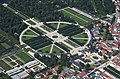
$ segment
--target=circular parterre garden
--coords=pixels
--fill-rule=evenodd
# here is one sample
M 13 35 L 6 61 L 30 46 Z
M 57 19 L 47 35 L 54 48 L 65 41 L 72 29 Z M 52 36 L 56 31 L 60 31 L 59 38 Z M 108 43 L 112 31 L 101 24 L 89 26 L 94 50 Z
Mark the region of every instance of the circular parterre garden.
M 23 43 L 27 45 L 34 50 L 40 52 L 48 54 L 51 53 L 57 54 L 64 53 L 68 52 L 74 48 L 75 48 L 86 45 L 86 44 L 88 41 L 89 37 L 87 33 L 85 32 L 86 28 L 80 26 L 72 23 L 64 22 L 54 22 L 56 23 L 52 22 L 47 22 L 45 23 L 41 26 L 31 26 L 23 31 L 21 37 L 23 38 L 21 38 Z M 45 32 L 46 30 L 47 32 L 47 33 Z M 45 30 L 42 30 L 43 29 Z

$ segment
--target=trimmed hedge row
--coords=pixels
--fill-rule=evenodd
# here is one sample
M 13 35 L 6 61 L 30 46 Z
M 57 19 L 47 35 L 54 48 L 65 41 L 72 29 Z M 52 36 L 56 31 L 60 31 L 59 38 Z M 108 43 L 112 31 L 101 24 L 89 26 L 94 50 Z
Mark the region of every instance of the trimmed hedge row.
M 64 35 L 65 36 L 72 36 L 80 33 L 83 32 L 83 29 L 82 29 L 77 26 L 73 25 L 70 25 L 59 29 L 58 32 Z
M 63 45 L 56 42 L 55 44 L 67 52 L 71 51 Z
M 116 73 L 110 69 L 106 67 L 103 68 L 103 69 L 110 73 L 112 75 L 118 78 L 120 78 L 120 75 Z
M 83 44 L 85 43 L 82 43 L 72 38 L 68 38 L 81 46 L 85 45 Z
M 40 35 L 40 36 L 44 34 L 42 33 L 38 30 L 32 27 L 29 28 L 34 31 Z
M 27 43 L 28 45 L 36 50 L 38 49 L 46 46 L 52 44 L 52 40 L 46 37 L 40 36 L 36 37 L 35 37 L 29 40 L 25 41 L 26 45 Z

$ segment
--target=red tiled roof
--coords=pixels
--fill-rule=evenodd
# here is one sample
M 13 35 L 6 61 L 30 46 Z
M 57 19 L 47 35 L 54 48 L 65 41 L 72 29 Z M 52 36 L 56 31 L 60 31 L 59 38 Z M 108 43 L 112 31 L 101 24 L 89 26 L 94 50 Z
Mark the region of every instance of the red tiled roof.
M 98 69 L 96 70 L 100 72 L 102 76 L 104 76 L 108 79 L 114 79 L 112 78 L 103 72 Z
M 112 59 L 112 62 L 116 61 L 117 60 L 118 60 L 117 56 L 116 58 Z
M 101 52 L 104 56 L 107 52 L 107 51 L 103 49 L 102 51 L 101 49 Z
M 82 71 L 84 72 L 82 72 L 79 74 L 77 75 L 80 77 L 84 76 L 86 73 L 87 72 Z

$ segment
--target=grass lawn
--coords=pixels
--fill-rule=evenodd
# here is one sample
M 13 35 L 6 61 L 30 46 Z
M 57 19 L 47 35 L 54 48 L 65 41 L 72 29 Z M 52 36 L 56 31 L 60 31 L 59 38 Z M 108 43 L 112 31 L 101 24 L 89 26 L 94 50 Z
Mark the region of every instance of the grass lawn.
M 88 40 L 86 39 L 74 39 L 79 42 L 79 44 L 83 46 L 84 45 L 86 44 Z
M 49 23 L 50 25 L 51 26 L 57 29 L 58 23 Z
M 32 30 L 28 30 L 23 34 L 26 35 L 37 35 L 37 34 L 31 31 Z
M 68 25 L 69 24 L 60 23 L 59 29 L 60 28 L 62 28 Z M 50 25 L 57 29 L 58 23 L 51 23 Z
M 8 6 L 6 8 L 13 12 L 13 13 L 17 12 L 15 10 Z
M 12 68 L 2 60 L 0 60 L 0 65 L 3 69 L 8 70 Z
M 27 22 L 32 25 L 36 25 L 35 24 L 33 21 L 29 20 Z
M 69 8 L 65 8 L 67 9 L 61 10 L 61 11 L 64 15 L 70 17 L 74 20 L 78 22 L 80 25 L 84 25 L 89 22 L 92 22 L 92 19 L 89 18 L 81 14 L 80 14 L 77 12 Z
M 63 51 L 56 46 L 54 45 L 52 52 L 53 53 L 63 53 Z
M 45 25 L 42 25 L 44 26 L 40 26 L 49 32 L 53 32 L 54 30 Z
M 47 33 L 43 31 L 37 27 L 34 28 L 36 29 L 40 32 L 44 34 L 45 34 Z
M 65 10 L 73 14 L 78 16 L 79 17 L 84 19 L 90 22 L 93 20 L 89 18 L 81 14 L 80 14 L 77 12 L 69 8 L 66 8 Z
M 55 31 L 56 30 L 58 26 L 58 23 L 48 23 L 47 26 L 53 29 L 53 27 Z M 59 28 L 64 28 L 62 27 L 68 26 L 68 24 L 62 23 L 61 22 Z
M 71 45 L 75 47 L 79 47 L 76 43 L 72 41 L 67 39 L 67 40 L 64 41 Z
M 16 55 L 24 61 L 26 62 L 24 63 L 26 63 L 32 60 L 32 58 L 30 56 L 23 52 L 18 53 Z
M 88 38 L 88 36 L 85 32 L 85 34 L 79 34 L 74 36 L 74 38 Z
M 64 27 L 69 25 L 67 24 L 61 23 L 59 28 L 63 28 Z
M 51 48 L 51 45 L 48 46 L 41 49 L 39 50 L 44 53 L 49 53 Z
M 29 36 L 22 36 L 22 40 L 24 41 L 25 40 L 29 40 L 33 38 L 31 35 L 31 37 Z
M 62 10 L 62 13 L 66 16 L 71 17 L 73 20 L 77 21 L 80 25 L 85 25 L 87 22 L 84 21 L 77 16 L 68 12 L 64 10 Z

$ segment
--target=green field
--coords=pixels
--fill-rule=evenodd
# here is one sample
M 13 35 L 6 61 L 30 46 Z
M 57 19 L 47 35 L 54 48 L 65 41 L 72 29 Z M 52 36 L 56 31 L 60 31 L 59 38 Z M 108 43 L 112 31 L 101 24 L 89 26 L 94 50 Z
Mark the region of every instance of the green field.
M 53 45 L 50 45 L 44 48 L 40 49 L 40 52 L 46 53 L 50 53 L 51 47 Z M 63 51 L 56 46 L 54 44 L 52 51 L 52 53 L 56 54 L 57 53 L 63 53 Z
M 52 52 L 53 53 L 63 53 L 63 51 L 56 46 L 54 45 Z
M 93 21 L 91 19 L 85 16 L 78 13 L 74 11 L 69 8 L 65 9 L 60 11 L 66 16 L 70 17 L 74 20 L 78 22 L 80 25 L 83 25 L 88 24 L 86 23 Z
M 88 35 L 86 34 L 77 34 L 79 35 L 75 35 L 74 38 L 88 38 Z
M 51 45 L 48 46 L 41 49 L 39 50 L 44 53 L 49 53 L 51 48 Z
M 64 10 L 67 10 L 65 11 L 71 12 L 71 13 L 76 15 L 81 18 L 85 19 L 86 21 L 91 22 L 93 20 L 89 18 L 81 14 L 80 14 L 77 12 L 69 8 L 68 8 Z
M 86 44 L 88 40 L 86 39 L 74 39 L 77 41 L 80 43 L 81 43 L 82 46 Z
M 16 55 L 20 58 L 26 63 L 32 60 L 33 58 L 30 57 L 30 56 L 23 52 L 18 53 Z
M 37 35 L 37 34 L 31 31 L 32 30 L 28 30 L 23 34 L 26 35 Z
M 27 22 L 32 25 L 36 25 L 35 24 L 33 21 L 29 20 Z
M 2 60 L 0 60 L 0 65 L 3 69 L 8 70 L 12 68 Z
M 22 39 L 25 40 L 29 40 L 33 38 L 34 37 L 26 36 L 22 36 Z
M 49 25 L 57 29 L 58 23 L 49 23 Z
M 22 39 L 25 40 L 29 40 L 34 37 L 38 37 L 36 36 L 38 35 L 30 30 L 28 30 L 23 34 Z M 24 36 L 25 34 L 26 36 Z M 29 36 L 27 36 L 27 35 L 28 35 Z
M 72 41 L 67 39 L 67 40 L 64 41 L 66 42 L 73 46 L 74 47 L 78 47 L 80 46 L 76 43 Z
M 69 24 L 60 23 L 59 29 L 60 28 L 62 28 L 68 25 Z

